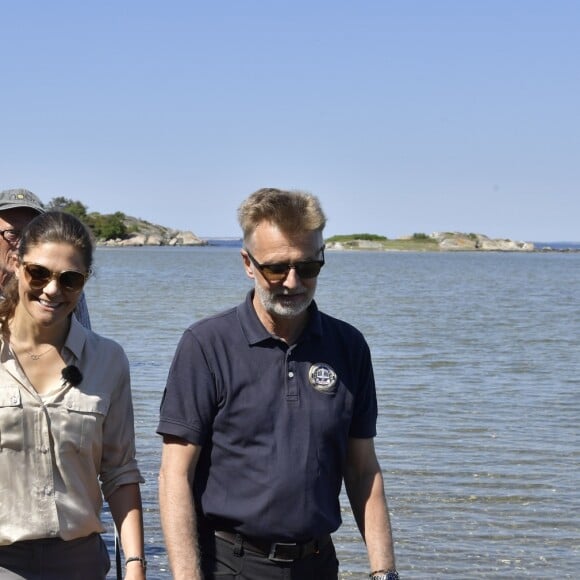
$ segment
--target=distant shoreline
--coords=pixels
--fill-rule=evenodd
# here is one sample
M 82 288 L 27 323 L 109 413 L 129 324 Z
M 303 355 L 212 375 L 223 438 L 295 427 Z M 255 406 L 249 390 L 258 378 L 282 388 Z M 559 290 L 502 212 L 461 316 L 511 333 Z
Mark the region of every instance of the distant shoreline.
M 508 252 L 519 253 L 580 253 L 580 242 L 576 243 L 560 242 L 549 243 L 539 242 L 533 242 L 535 249 L 523 251 L 522 250 L 464 249 L 459 250 L 449 249 L 442 249 L 438 247 L 434 247 L 430 249 L 406 248 L 395 248 L 387 249 L 372 247 L 337 247 L 330 245 L 326 246 L 326 251 L 341 252 L 373 251 L 378 252 L 411 253 L 415 252 L 428 253 L 463 253 L 467 252 L 476 253 L 487 253 L 491 252 L 504 253 Z M 141 245 L 121 246 L 97 243 L 97 247 L 102 248 L 116 249 L 145 247 L 152 248 L 186 248 L 197 247 L 202 248 L 206 247 L 243 248 L 243 240 L 234 238 L 202 238 L 205 243 L 200 245 L 190 246 L 192 245 L 146 244 Z
M 580 251 L 580 242 L 570 242 L 566 241 L 550 242 L 539 242 L 535 241 L 530 243 L 534 244 L 535 251 Z M 201 237 L 209 246 L 234 247 L 243 247 L 243 241 L 241 238 L 231 237 Z
M 580 242 L 533 242 L 535 246 L 538 250 L 545 250 L 568 251 L 580 251 Z
M 325 241 L 327 250 L 404 251 L 437 252 L 466 251 L 487 252 L 491 251 L 514 252 L 580 252 L 580 242 L 559 241 L 551 242 L 538 242 L 518 241 L 506 238 L 491 238 L 483 234 L 444 231 L 429 234 L 421 233 L 395 238 L 389 238 L 385 236 L 360 232 L 344 235 L 327 236 Z M 202 237 L 188 230 L 177 230 L 148 222 L 129 216 L 124 216 L 123 222 L 128 234 L 122 237 L 113 239 L 99 239 L 96 245 L 100 247 L 153 247 L 157 246 L 184 247 L 198 246 L 231 247 L 241 248 L 243 244 L 242 236 L 212 236 Z

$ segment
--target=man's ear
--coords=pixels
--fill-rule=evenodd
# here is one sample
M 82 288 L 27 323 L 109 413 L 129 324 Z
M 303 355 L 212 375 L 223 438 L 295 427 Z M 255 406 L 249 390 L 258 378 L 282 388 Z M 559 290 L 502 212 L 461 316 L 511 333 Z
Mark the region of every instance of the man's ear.
M 246 273 L 246 274 L 249 278 L 254 279 L 254 273 L 252 267 L 251 261 L 247 253 L 243 248 L 240 252 L 242 258 L 244 269 Z

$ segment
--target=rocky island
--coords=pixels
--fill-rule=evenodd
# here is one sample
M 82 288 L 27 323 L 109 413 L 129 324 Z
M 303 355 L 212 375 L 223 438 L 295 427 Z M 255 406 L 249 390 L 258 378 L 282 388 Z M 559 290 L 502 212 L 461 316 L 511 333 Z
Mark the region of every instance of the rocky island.
M 395 239 L 391 239 L 381 236 L 365 234 L 356 234 L 345 236 L 333 236 L 326 241 L 326 248 L 332 250 L 365 250 L 388 251 L 423 251 L 427 252 L 454 251 L 489 251 L 518 252 L 531 252 L 535 250 L 534 244 L 530 242 L 515 241 L 508 239 L 493 239 L 482 234 L 451 232 L 435 232 L 431 234 L 416 234 Z
M 555 248 L 539 243 L 537 249 L 534 243 L 507 239 L 494 239 L 482 234 L 454 232 L 435 232 L 431 234 L 418 233 L 393 239 L 381 235 L 367 234 L 335 235 L 325 240 L 327 250 L 360 250 L 434 252 L 452 251 L 541 252 L 580 252 L 580 244 L 574 243 L 565 245 L 559 243 Z M 189 230 L 179 230 L 156 224 L 118 212 L 111 214 L 101 214 L 97 212 L 89 212 L 87 206 L 81 202 L 63 197 L 55 197 L 45 207 L 50 209 L 70 212 L 83 221 L 93 232 L 98 246 L 114 247 L 165 246 L 201 246 L 210 245 L 209 241 L 201 238 Z
M 415 251 L 432 252 L 455 251 L 531 252 L 536 250 L 534 243 L 504 239 L 494 239 L 482 234 L 451 232 L 435 232 L 429 235 L 419 234 L 392 239 L 377 235 L 357 234 L 330 237 L 325 241 L 327 250 Z M 199 237 L 191 231 L 177 230 L 128 216 L 124 216 L 123 221 L 128 233 L 121 238 L 101 239 L 97 240 L 98 246 L 113 247 L 168 246 L 201 246 L 208 245 L 208 241 Z
M 553 247 L 539 243 L 537 249 L 534 243 L 507 239 L 494 239 L 482 234 L 454 232 L 435 232 L 431 234 L 418 233 L 393 239 L 381 235 L 367 234 L 335 235 L 325 240 L 327 250 L 419 251 L 424 252 L 459 251 L 535 252 L 580 252 L 580 243 L 563 244 Z M 204 240 L 189 230 L 179 230 L 156 224 L 118 212 L 111 214 L 101 214 L 97 212 L 89 212 L 87 206 L 81 202 L 63 197 L 55 197 L 47 204 L 46 209 L 67 211 L 80 219 L 91 229 L 99 246 L 115 247 L 164 246 L 202 246 L 209 245 L 208 240 Z
M 123 216 L 123 222 L 128 233 L 123 238 L 104 239 L 102 238 L 97 240 L 97 245 L 108 247 L 128 247 L 151 246 L 203 246 L 208 244 L 208 242 L 200 238 L 191 231 L 182 230 L 178 230 L 155 224 L 129 216 Z

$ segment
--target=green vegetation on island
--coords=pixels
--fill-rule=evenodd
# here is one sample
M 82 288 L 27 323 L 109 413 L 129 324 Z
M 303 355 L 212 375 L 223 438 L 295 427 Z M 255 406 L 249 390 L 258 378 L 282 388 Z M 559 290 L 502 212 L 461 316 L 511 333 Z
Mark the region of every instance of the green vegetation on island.
M 340 235 L 333 236 L 327 239 L 328 242 L 334 242 L 347 243 L 351 241 L 359 240 L 372 241 L 386 241 L 389 239 L 384 236 L 373 234 L 364 233 L 360 234 Z
M 492 239 L 482 234 L 454 232 L 436 232 L 431 234 L 419 233 L 394 239 L 372 234 L 357 234 L 332 236 L 325 241 L 327 249 L 342 250 L 398 251 L 431 252 L 450 251 L 534 251 L 534 243 L 514 241 L 509 239 Z
M 361 234 L 337 235 L 330 237 L 326 240 L 327 247 L 337 249 L 350 249 L 387 250 L 428 251 L 439 251 L 439 245 L 436 239 L 424 233 L 416 233 L 409 237 L 404 238 L 390 239 L 385 236 L 366 233 Z
M 88 226 L 92 232 L 98 245 L 111 247 L 144 246 L 160 246 L 164 245 L 177 246 L 194 246 L 207 245 L 207 242 L 199 238 L 190 231 L 182 231 L 155 224 L 141 219 L 129 216 L 120 211 L 110 214 L 101 214 L 97 212 L 88 212 L 87 206 L 80 202 L 63 197 L 56 197 L 46 204 L 46 208 L 63 211 L 73 214 Z
M 117 239 L 123 239 L 130 233 L 125 221 L 128 217 L 120 211 L 113 214 L 101 214 L 97 212 L 88 213 L 87 206 L 80 202 L 63 197 L 55 197 L 45 206 L 50 210 L 57 210 L 64 211 L 73 215 L 79 219 L 89 227 L 93 233 L 96 239 L 106 240 Z
M 326 248 L 330 250 L 404 251 L 419 252 L 470 251 L 534 251 L 534 243 L 514 241 L 509 239 L 492 239 L 482 234 L 454 232 L 436 232 L 431 234 L 417 233 L 407 236 L 391 239 L 383 235 L 364 233 L 332 236 L 326 239 Z M 87 206 L 81 202 L 62 197 L 55 197 L 46 205 L 47 209 L 55 209 L 68 212 L 76 216 L 91 229 L 99 245 L 114 246 L 172 245 L 176 246 L 207 245 L 207 241 L 202 240 L 191 232 L 178 231 L 126 215 L 120 211 L 110 214 L 101 214 L 97 212 L 88 212 Z

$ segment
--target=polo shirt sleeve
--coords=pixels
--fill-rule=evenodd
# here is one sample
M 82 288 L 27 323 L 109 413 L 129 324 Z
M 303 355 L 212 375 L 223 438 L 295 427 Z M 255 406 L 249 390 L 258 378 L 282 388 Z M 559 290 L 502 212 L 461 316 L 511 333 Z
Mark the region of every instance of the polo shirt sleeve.
M 377 406 L 376 388 L 370 350 L 366 341 L 361 334 L 360 339 L 361 341 L 360 348 L 356 349 L 359 354 L 358 360 L 355 367 L 358 371 L 357 387 L 354 403 L 353 415 L 349 432 L 349 437 L 358 438 L 372 438 L 376 436 L 376 427 L 378 411 Z
M 170 369 L 160 408 L 160 419 L 157 430 L 158 434 L 175 436 L 195 445 L 203 445 L 209 434 L 217 406 L 216 385 L 215 375 L 210 366 L 201 344 L 191 328 L 184 332 L 177 348 Z

